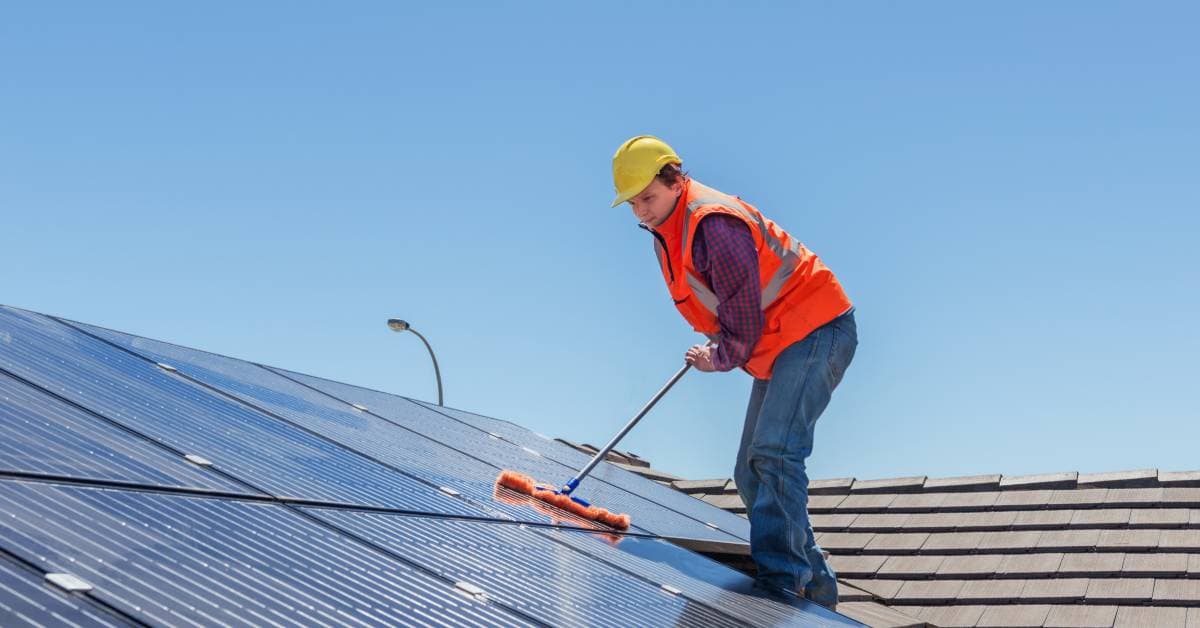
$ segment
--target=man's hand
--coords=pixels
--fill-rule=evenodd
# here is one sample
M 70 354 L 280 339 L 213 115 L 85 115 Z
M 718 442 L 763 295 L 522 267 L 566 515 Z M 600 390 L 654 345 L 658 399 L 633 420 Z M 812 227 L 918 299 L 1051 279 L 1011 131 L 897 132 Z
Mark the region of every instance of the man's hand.
M 686 352 L 685 361 L 689 364 L 693 365 L 697 370 L 704 372 L 716 372 L 712 360 L 711 351 L 712 347 L 703 345 L 695 345 Z

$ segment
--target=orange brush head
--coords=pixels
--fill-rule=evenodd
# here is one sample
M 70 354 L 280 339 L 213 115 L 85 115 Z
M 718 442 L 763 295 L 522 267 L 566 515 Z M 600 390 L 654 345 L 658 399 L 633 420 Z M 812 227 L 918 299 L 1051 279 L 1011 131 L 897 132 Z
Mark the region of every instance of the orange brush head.
M 503 470 L 497 479 L 497 484 L 504 486 L 512 490 L 529 495 L 533 494 L 535 483 L 531 477 L 511 470 Z
M 510 470 L 503 470 L 496 481 L 497 485 L 503 486 L 517 492 L 529 495 L 565 511 L 586 519 L 599 522 L 619 530 L 627 530 L 630 524 L 630 518 L 628 514 L 616 514 L 595 506 L 583 506 L 566 495 L 557 492 L 543 485 L 539 485 L 529 476 Z

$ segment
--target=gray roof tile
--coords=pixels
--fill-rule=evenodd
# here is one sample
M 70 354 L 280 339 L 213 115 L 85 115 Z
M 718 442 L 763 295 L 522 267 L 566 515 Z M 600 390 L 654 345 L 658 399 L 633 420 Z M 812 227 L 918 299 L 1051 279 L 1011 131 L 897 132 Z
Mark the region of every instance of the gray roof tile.
M 913 476 L 909 477 L 866 480 L 855 480 L 850 490 L 854 493 L 886 492 L 891 493 L 912 492 L 921 491 L 927 476 Z
M 847 529 L 859 515 L 853 514 L 810 514 L 810 522 L 815 531 L 842 531 Z
M 1050 490 L 1021 490 L 1017 491 L 1003 491 L 993 506 L 998 509 L 1026 509 L 1045 506 L 1049 501 L 1054 492 Z
M 918 615 L 922 619 L 936 626 L 947 628 L 969 628 L 974 627 L 987 607 L 983 605 L 958 605 L 956 606 L 936 606 L 922 607 Z
M 1188 572 L 1191 577 L 1200 576 L 1200 554 L 1190 554 L 1189 559 Z
M 913 514 L 904 525 L 905 529 L 911 531 L 934 531 L 939 532 L 1005 530 L 1011 527 L 1019 513 L 1015 511 L 989 511 L 987 512 L 953 512 L 923 513 Z
M 1037 547 L 1042 535 L 1048 533 L 1041 531 L 1019 531 L 1017 532 L 984 532 L 977 549 L 981 552 L 992 551 L 1002 552 L 1007 551 L 1027 551 L 1031 548 Z
M 1194 579 L 1160 579 L 1155 581 L 1155 585 L 1152 599 L 1156 602 L 1194 606 L 1200 606 L 1200 580 Z
M 889 504 L 889 509 L 893 511 L 906 512 L 926 512 L 934 510 L 940 507 L 947 495 L 946 493 L 918 493 L 916 494 L 903 494 L 897 495 L 896 499 Z
M 1127 527 L 1131 514 L 1131 510 L 1127 508 L 1098 508 L 1100 509 L 1080 510 L 1073 511 L 1069 525 L 1075 527 Z
M 1067 553 L 1063 558 L 1059 566 L 1058 573 L 1064 576 L 1087 576 L 1091 577 L 1120 575 L 1124 559 L 1124 554 L 1118 553 L 1091 553 L 1073 554 Z
M 915 580 L 905 582 L 894 598 L 910 602 L 949 602 L 956 599 L 964 585 L 964 581 L 932 580 Z
M 1152 550 L 1157 548 L 1162 531 L 1150 529 L 1126 529 L 1122 530 L 1103 530 L 1096 544 L 1097 548 L 1103 550 L 1131 550 L 1135 551 L 1142 550 Z
M 905 524 L 905 528 L 911 531 L 923 531 L 927 532 L 938 531 L 953 531 L 959 523 L 957 515 L 968 513 L 934 513 L 914 513 L 910 515 Z
M 1078 472 L 1064 472 L 1060 473 L 1041 474 L 1018 476 L 1005 476 L 1001 478 L 1000 487 L 1007 490 L 1017 489 L 1021 490 L 1051 488 L 1074 488 L 1078 476 Z
M 1110 628 L 1113 624 L 1117 610 L 1117 606 L 1099 606 L 1059 605 L 1052 608 L 1043 625 L 1047 628 Z
M 1127 488 L 1123 489 L 1117 488 L 1110 489 L 1105 501 L 1111 506 L 1121 505 L 1132 506 L 1157 506 L 1161 503 L 1165 494 L 1165 489 L 1159 488 Z
M 844 582 L 838 582 L 838 600 L 839 604 L 846 602 L 851 602 L 874 601 L 874 596 L 867 592 L 852 586 Z
M 1127 554 L 1122 567 L 1122 573 L 1129 576 L 1155 576 L 1159 577 L 1174 576 L 1185 576 L 1188 572 L 1189 554 L 1149 553 L 1144 554 Z
M 876 534 L 863 550 L 865 552 L 899 553 L 916 553 L 922 546 L 930 535 L 926 533 L 899 533 L 897 534 Z
M 835 478 L 837 479 L 814 480 L 809 482 L 809 495 L 820 494 L 843 494 L 848 493 L 855 480 L 854 478 Z
M 1200 628 L 1200 608 L 1189 608 L 1188 611 L 1186 627 L 1189 628 Z
M 1014 529 L 1059 529 L 1067 526 L 1077 511 L 1069 510 L 1035 510 L 1033 511 L 1016 511 L 1016 516 L 1013 525 Z
M 941 556 L 890 556 L 877 572 L 877 577 L 916 577 L 927 576 L 937 572 L 945 557 Z
M 906 614 L 891 608 L 872 602 L 851 602 L 837 605 L 837 612 L 875 628 L 920 628 L 926 624 L 923 620 L 916 619 Z
M 1118 610 L 1114 625 L 1117 628 L 1185 628 L 1187 608 L 1121 606 Z
M 818 544 L 824 549 L 834 553 L 839 552 L 859 552 L 876 536 L 872 533 L 854 533 L 846 532 L 844 533 L 821 533 L 816 535 Z
M 947 494 L 940 507 L 941 509 L 966 510 L 986 510 L 992 508 L 1000 497 L 1001 493 L 997 491 L 989 491 L 985 492 L 975 492 L 955 493 Z
M 936 576 L 965 578 L 980 577 L 989 577 L 997 573 L 1005 557 L 1001 555 L 957 555 L 953 556 L 946 556 L 936 571 Z
M 1085 507 L 1094 506 L 1105 503 L 1109 489 L 1103 488 L 1093 488 L 1089 489 L 1067 490 L 1055 490 L 1049 502 L 1049 507 Z
M 987 608 L 976 625 L 981 628 L 1004 628 L 1019 627 L 1042 626 L 1051 610 L 1051 605 L 995 605 Z
M 1076 484 L 1081 487 L 1115 487 L 1128 488 L 1157 486 L 1158 480 L 1158 469 L 1143 469 L 1138 470 L 1079 474 Z
M 689 493 L 694 493 L 717 494 L 724 493 L 728 480 L 726 477 L 721 479 L 695 480 L 677 480 L 672 482 L 672 486 L 678 490 Z
M 1099 578 L 1101 579 L 1090 579 L 1085 599 L 1089 603 L 1140 603 L 1150 601 L 1153 597 L 1155 589 L 1155 580 L 1150 578 Z
M 889 557 L 878 555 L 860 555 L 856 556 L 834 555 L 831 559 L 835 572 L 842 578 L 867 577 L 873 576 Z
M 1168 506 L 1196 508 L 1200 506 L 1200 488 L 1195 487 L 1183 488 L 1170 487 L 1164 489 L 1162 502 L 1164 506 Z
M 961 583 L 962 587 L 957 598 L 965 602 L 987 602 L 991 603 L 1016 601 L 1019 597 L 1026 581 L 1017 579 L 1008 579 L 1004 580 L 973 580 Z
M 1005 555 L 996 572 L 998 576 L 1036 577 L 1056 574 L 1064 557 L 1064 553 L 1037 553 L 1035 554 L 1019 554 Z
M 808 505 L 809 512 L 831 511 L 838 507 L 846 498 L 840 495 L 810 495 Z
M 729 495 L 725 494 L 717 495 L 699 494 L 697 497 L 717 507 L 735 512 L 746 512 L 746 508 L 740 497 L 736 495 Z
M 911 515 L 900 513 L 877 513 L 873 514 L 863 514 L 857 515 L 855 520 L 850 527 L 855 531 L 867 531 L 894 532 L 904 530 L 906 521 Z
M 994 475 L 980 475 L 943 478 L 928 478 L 924 485 L 925 491 L 988 490 L 986 489 L 998 490 L 1001 477 L 998 473 Z
M 845 497 L 842 502 L 838 505 L 838 510 L 862 512 L 881 512 L 887 509 L 890 504 L 895 500 L 896 495 L 892 494 L 852 494 Z
M 857 588 L 868 592 L 883 600 L 890 600 L 895 598 L 896 594 L 904 583 L 904 581 L 898 580 L 858 579 L 846 579 L 847 583 Z
M 1162 486 L 1175 486 L 1200 487 L 1200 471 L 1189 471 L 1175 472 L 1159 471 L 1159 481 Z
M 1025 585 L 1021 592 L 1020 598 L 1022 602 L 1031 603 L 1073 603 L 1084 599 L 1089 585 L 1089 580 L 1085 578 L 1055 578 L 1053 579 L 1033 579 L 1025 581 Z
M 1039 551 L 1088 551 L 1095 547 L 1099 539 L 1101 530 L 1091 529 L 1093 530 L 1052 530 L 1043 532 L 1036 546 Z
M 944 553 L 970 553 L 978 547 L 986 532 L 956 532 L 954 533 L 935 533 L 928 535 L 928 539 L 921 548 L 921 552 Z
M 989 511 L 985 512 L 970 512 L 958 514 L 959 523 L 958 530 L 1004 530 L 1012 527 L 1020 513 L 1016 511 Z
M 1130 527 L 1180 527 L 1188 525 L 1192 511 L 1185 508 L 1141 508 L 1131 510 Z
M 1162 530 L 1159 539 L 1158 547 L 1162 550 L 1169 551 L 1181 551 L 1200 552 L 1200 529 L 1184 529 L 1182 530 Z

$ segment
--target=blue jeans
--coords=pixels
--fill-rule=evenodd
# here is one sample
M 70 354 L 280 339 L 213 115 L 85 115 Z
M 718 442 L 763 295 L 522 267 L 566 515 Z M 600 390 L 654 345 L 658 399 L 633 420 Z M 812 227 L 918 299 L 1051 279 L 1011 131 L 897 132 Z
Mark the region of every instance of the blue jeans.
M 814 427 L 853 358 L 858 342 L 853 308 L 781 351 L 774 364 L 771 380 L 754 380 L 735 468 L 737 490 L 748 511 L 751 528 L 751 553 L 758 570 L 758 582 L 770 590 L 797 591 L 803 588 L 805 597 L 829 609 L 837 606 L 836 575 L 816 545 L 808 513 L 808 479 L 805 462 L 812 452 Z

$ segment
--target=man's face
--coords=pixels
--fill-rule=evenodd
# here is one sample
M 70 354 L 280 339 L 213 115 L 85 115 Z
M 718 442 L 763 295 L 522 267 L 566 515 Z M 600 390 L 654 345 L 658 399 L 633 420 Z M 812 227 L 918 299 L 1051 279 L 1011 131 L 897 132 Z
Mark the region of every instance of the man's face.
M 671 185 L 666 185 L 656 177 L 647 188 L 629 200 L 634 216 L 641 222 L 651 227 L 656 227 L 663 223 L 673 210 L 678 197 L 682 191 L 682 185 L 677 181 Z

